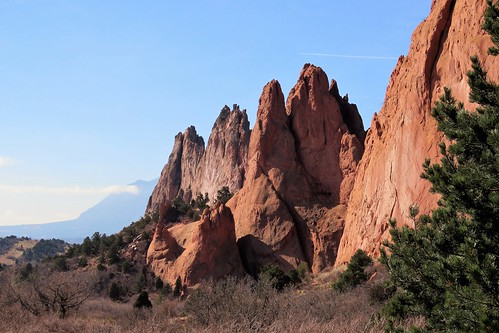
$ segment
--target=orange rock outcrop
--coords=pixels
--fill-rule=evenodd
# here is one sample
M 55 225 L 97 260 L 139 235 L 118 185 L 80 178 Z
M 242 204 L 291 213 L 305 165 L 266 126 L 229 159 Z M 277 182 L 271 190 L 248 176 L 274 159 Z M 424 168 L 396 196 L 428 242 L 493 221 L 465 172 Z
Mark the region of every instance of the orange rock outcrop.
M 216 198 L 217 191 L 226 185 L 233 193 L 241 188 L 244 182 L 250 133 L 248 118 L 245 110 L 240 110 L 239 105 L 234 105 L 232 111 L 225 105 L 214 124 L 205 150 L 204 141 L 202 137 L 198 135 L 194 126 L 190 126 L 184 133 L 178 133 L 175 137 L 174 145 L 167 163 L 163 169 L 159 180 L 150 198 L 146 213 L 151 213 L 165 203 L 179 196 L 188 203 L 200 193 L 203 195 L 207 193 L 211 201 Z
M 296 84 L 289 94 L 286 105 L 279 83 L 273 80 L 264 87 L 260 100 L 256 122 L 251 135 L 248 157 L 247 177 L 243 187 L 227 204 L 232 210 L 236 224 L 236 234 L 245 269 L 253 275 L 266 264 L 277 263 L 286 268 L 294 267 L 301 261 L 306 261 L 314 272 L 334 264 L 337 249 L 343 228 L 346 201 L 353 186 L 353 176 L 363 151 L 362 139 L 364 135 L 363 126 L 355 106 L 348 103 L 347 99 L 339 96 L 335 81 L 329 88 L 327 76 L 321 68 L 307 64 L 303 69 Z M 349 127 L 343 118 L 349 115 Z
M 164 281 L 173 285 L 179 276 L 184 285 L 194 285 L 200 282 L 211 278 L 216 279 L 229 275 L 242 276 L 244 271 L 236 242 L 234 221 L 230 210 L 222 204 L 218 203 L 213 207 L 204 211 L 199 221 L 184 224 L 180 223 L 170 226 L 164 223 L 169 219 L 168 215 L 172 213 L 171 206 L 167 203 L 161 209 L 159 221 L 147 254 L 147 264 L 151 267 L 152 271 Z
M 305 65 L 286 102 L 279 83 L 271 80 L 262 90 L 254 129 L 250 131 L 246 113 L 235 106 L 233 110 L 223 109 L 214 126 L 206 150 L 203 142 L 192 127 L 176 137 L 173 151 L 150 201 L 148 211 L 168 206 L 168 201 L 179 195 L 189 200 L 198 193 L 208 193 L 212 200 L 221 186 L 229 186 L 232 192 L 238 192 L 226 205 L 217 205 L 203 214 L 200 221 L 166 226 L 169 210 L 164 208 L 146 259 L 156 274 L 171 282 L 180 276 L 187 285 L 195 284 L 206 278 L 246 272 L 254 276 L 266 264 L 277 263 L 287 270 L 305 260 L 313 272 L 346 262 L 360 248 L 377 257 L 382 241 L 388 238 L 389 218 L 396 218 L 400 224 L 410 224 L 411 220 L 406 217 L 410 204 L 418 204 L 423 212 L 428 212 L 436 206 L 437 197 L 429 193 L 430 183 L 420 178 L 424 159 L 438 160 L 438 143 L 443 139 L 430 112 L 446 86 L 451 88 L 455 97 L 471 110 L 475 107 L 468 102 L 469 89 L 465 72 L 470 68 L 470 55 L 477 55 L 492 78 L 498 78 L 499 72 L 498 60 L 486 54 L 491 39 L 480 27 L 487 2 L 479 0 L 434 0 L 428 18 L 414 31 L 408 56 L 400 58 L 391 76 L 383 107 L 373 118 L 367 136 L 356 106 L 340 95 L 336 81 L 330 82 L 320 67 Z
M 466 73 L 470 68 L 470 56 L 475 55 L 479 57 L 492 78 L 497 78 L 499 71 L 497 60 L 487 54 L 487 49 L 491 45 L 490 38 L 481 28 L 483 14 L 486 8 L 486 0 L 434 0 L 428 17 L 414 31 L 408 56 L 400 58 L 391 76 L 383 107 L 373 119 L 365 143 L 365 152 L 356 175 L 354 187 L 349 199 L 345 228 L 338 254 L 337 265 L 347 262 L 357 249 L 361 248 L 377 257 L 382 240 L 388 238 L 388 220 L 395 217 L 400 225 L 407 224 L 412 227 L 411 220 L 407 218 L 409 206 L 413 204 L 419 205 L 422 212 L 427 212 L 436 206 L 437 197 L 429 193 L 430 183 L 419 178 L 423 170 L 422 165 L 425 159 L 438 160 L 438 143 L 442 140 L 442 136 L 437 130 L 436 122 L 431 115 L 431 109 L 442 93 L 444 87 L 450 87 L 455 98 L 464 102 L 466 107 L 471 110 L 475 107 L 468 102 L 469 89 Z

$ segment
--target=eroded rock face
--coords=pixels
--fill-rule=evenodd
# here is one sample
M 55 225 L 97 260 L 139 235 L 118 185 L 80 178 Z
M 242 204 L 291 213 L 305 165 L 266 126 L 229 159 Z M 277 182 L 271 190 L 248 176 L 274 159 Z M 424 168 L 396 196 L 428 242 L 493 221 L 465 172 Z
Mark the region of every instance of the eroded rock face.
M 247 162 L 248 148 L 250 136 L 249 123 L 245 109 L 241 111 L 238 105 L 234 105 L 232 111 L 226 106 L 223 108 L 214 125 L 208 142 L 206 151 L 199 165 L 197 172 L 197 176 L 192 186 L 194 195 L 198 193 L 208 193 L 209 198 L 212 200 L 216 199 L 217 193 L 222 187 L 227 186 L 232 193 L 238 191 L 243 185 L 245 177 Z
M 265 86 L 261 95 L 256 123 L 251 135 L 248 157 L 247 179 L 243 187 L 228 203 L 233 212 L 236 223 L 236 234 L 247 272 L 254 273 L 267 263 L 278 263 L 285 268 L 294 267 L 299 261 L 306 261 L 314 272 L 334 264 L 338 244 L 342 233 L 346 200 L 352 187 L 353 175 L 363 152 L 363 146 L 360 140 L 364 135 L 363 126 L 355 107 L 339 96 L 334 81 L 330 90 L 326 74 L 318 67 L 307 64 L 303 68 L 297 83 L 290 93 L 286 105 L 279 83 L 274 80 Z M 347 127 L 343 114 L 351 116 Z
M 191 187 L 194 180 L 198 166 L 205 150 L 203 137 L 198 136 L 194 126 L 190 126 L 184 133 L 178 133 L 175 137 L 174 146 L 167 163 L 162 170 L 160 178 L 152 194 L 145 213 L 151 213 L 161 205 L 174 198 L 180 195 L 186 200 L 190 200 L 192 195 Z
M 217 279 L 229 275 L 240 276 L 244 274 L 244 270 L 236 242 L 234 221 L 230 210 L 222 204 L 217 204 L 213 208 L 205 210 L 199 221 L 186 224 L 176 224 L 169 227 L 163 222 L 168 220 L 167 216 L 171 208 L 167 206 L 163 209 L 166 213 L 161 214 L 154 236 L 147 253 L 147 264 L 151 267 L 152 271 L 164 281 L 173 285 L 179 276 L 184 285 L 194 285 L 204 280 L 211 278 Z
M 234 105 L 232 112 L 226 105 L 222 110 L 213 127 L 206 150 L 205 150 L 203 138 L 197 135 L 195 128 L 191 126 L 184 132 L 176 135 L 173 149 L 150 199 L 146 213 L 151 213 L 169 200 L 181 196 L 187 203 L 199 193 L 203 194 L 208 193 L 210 200 L 215 199 L 218 190 L 224 186 L 228 186 L 233 193 L 242 187 L 245 177 L 245 168 L 247 164 L 247 154 L 250 134 L 248 118 L 245 110 L 240 111 L 239 106 Z
M 382 240 L 388 237 L 388 221 L 390 217 L 396 218 L 400 225 L 407 224 L 412 227 L 411 222 L 407 217 L 409 206 L 414 203 L 418 204 L 424 213 L 435 207 L 437 198 L 429 193 L 430 183 L 419 178 L 425 158 L 438 161 L 438 144 L 442 139 L 434 120 L 430 115 L 431 109 L 442 93 L 445 86 L 450 87 L 456 99 L 463 101 L 468 109 L 475 109 L 468 101 L 469 87 L 466 81 L 466 71 L 470 69 L 470 56 L 475 54 L 479 57 L 492 78 L 497 78 L 499 66 L 495 58 L 487 55 L 487 49 L 491 45 L 490 38 L 481 28 L 482 17 L 486 7 L 486 1 L 468 0 L 434 0 L 428 18 L 417 27 L 413 34 L 410 50 L 407 57 L 400 57 L 396 67 L 391 76 L 383 107 L 374 117 L 365 142 L 366 149 L 355 178 L 355 184 L 350 196 L 345 228 L 338 254 L 337 265 L 347 262 L 357 249 L 361 248 L 377 257 Z

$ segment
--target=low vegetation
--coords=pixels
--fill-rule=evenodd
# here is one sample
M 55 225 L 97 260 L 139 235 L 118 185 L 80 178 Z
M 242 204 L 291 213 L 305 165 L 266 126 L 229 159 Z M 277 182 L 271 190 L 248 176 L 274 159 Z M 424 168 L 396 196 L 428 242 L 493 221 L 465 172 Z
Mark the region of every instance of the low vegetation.
M 178 218 L 187 217 L 195 221 L 199 219 L 205 209 L 209 207 L 210 199 L 207 192 L 204 194 L 198 193 L 196 197 L 189 202 L 185 202 L 184 197 L 183 191 L 180 191 L 179 195 L 172 200 L 172 206 L 175 210 Z M 225 204 L 233 195 L 228 186 L 224 186 L 217 191 L 217 195 L 213 203 L 218 202 Z
M 26 241 L 31 239 L 27 237 L 19 237 L 12 235 L 11 236 L 3 237 L 0 238 L 0 255 L 2 255 L 6 253 L 15 245 L 19 242 L 22 241 Z
M 385 322 L 379 314 L 383 304 L 371 301 L 369 296 L 372 285 L 365 283 L 341 293 L 329 287 L 332 281 L 322 286 L 313 286 L 314 276 L 305 278 L 303 283 L 277 290 L 271 280 L 263 278 L 257 281 L 249 277 L 241 279 L 230 277 L 220 281 L 208 281 L 196 289 L 189 290 L 187 298 L 174 297 L 172 292 L 164 293 L 159 283 L 128 298 L 121 296 L 123 286 L 109 282 L 109 274 L 95 270 L 61 273 L 47 268 L 34 267 L 24 280 L 19 279 L 19 271 L 10 270 L 0 275 L 1 285 L 15 285 L 15 290 L 2 288 L 0 294 L 2 332 L 16 332 L 20 331 L 39 332 L 151 332 L 333 332 L 382 332 Z M 52 295 L 45 290 L 64 290 L 75 303 L 61 313 L 58 307 L 49 306 L 48 310 L 43 306 L 45 297 L 39 298 L 38 293 L 28 293 L 32 288 L 43 289 L 47 295 Z M 41 272 L 50 277 L 51 285 L 44 285 L 43 280 L 36 280 Z M 66 280 L 58 280 L 63 276 L 67 276 Z
M 21 258 L 20 257 L 21 261 L 39 261 L 45 258 L 50 257 L 63 253 L 67 248 L 69 244 L 62 240 L 56 239 L 46 240 L 42 239 L 36 243 L 33 247 L 25 250 Z
M 308 272 L 309 272 L 309 266 L 303 262 L 298 265 L 296 269 L 291 269 L 287 272 L 284 272 L 279 266 L 275 265 L 270 265 L 263 268 L 259 275 L 259 279 L 267 281 L 272 285 L 275 290 L 281 291 L 285 288 L 289 287 L 296 286 L 304 282 Z
M 368 280 L 369 277 L 365 270 L 373 261 L 364 251 L 359 249 L 353 256 L 346 269 L 332 285 L 333 289 L 343 292 L 349 290 Z

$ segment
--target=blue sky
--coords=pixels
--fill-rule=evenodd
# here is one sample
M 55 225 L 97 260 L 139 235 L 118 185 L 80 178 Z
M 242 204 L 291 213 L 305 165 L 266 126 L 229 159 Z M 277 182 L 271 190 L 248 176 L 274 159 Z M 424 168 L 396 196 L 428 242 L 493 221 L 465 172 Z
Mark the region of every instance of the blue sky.
M 124 186 L 138 179 L 150 180 L 158 177 L 171 149 L 174 135 L 194 124 L 206 142 L 213 123 L 222 107 L 236 103 L 248 110 L 250 122 L 254 123 L 259 96 L 264 85 L 273 78 L 279 80 L 286 95 L 294 84 L 304 63 L 309 62 L 322 67 L 330 78 L 338 81 L 341 95 L 348 93 L 350 101 L 358 105 L 366 128 L 370 125 L 372 114 L 380 110 L 389 78 L 399 55 L 407 54 L 412 31 L 429 13 L 431 0 L 342 1 L 337 0 L 281 1 L 241 1 L 219 0 L 206 1 L 42 0 L 0 0 L 0 225 L 52 222 L 72 218 L 110 193 L 135 189 Z

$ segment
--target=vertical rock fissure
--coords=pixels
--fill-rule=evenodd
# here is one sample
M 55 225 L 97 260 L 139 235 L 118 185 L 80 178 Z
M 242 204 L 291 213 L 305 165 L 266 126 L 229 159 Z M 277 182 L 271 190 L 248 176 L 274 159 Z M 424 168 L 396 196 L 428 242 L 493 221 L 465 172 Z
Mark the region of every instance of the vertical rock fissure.
M 443 12 L 448 16 L 442 19 L 445 20 L 445 24 L 442 30 L 438 39 L 437 47 L 437 51 L 434 57 L 431 61 L 431 65 L 429 69 L 428 81 L 429 87 L 429 98 L 430 106 L 434 105 L 433 104 L 433 99 L 432 94 L 434 87 L 434 83 L 433 74 L 435 70 L 437 61 L 438 61 L 442 53 L 443 49 L 443 45 L 447 39 L 450 26 L 452 22 L 454 7 L 455 9 L 456 0 L 451 0 L 448 10 Z M 423 120 L 425 120 L 426 116 L 424 113 Z
M 393 218 L 393 215 L 395 207 L 398 201 L 398 194 L 396 186 L 392 179 L 393 171 L 393 160 L 390 164 L 390 174 L 389 179 L 395 192 L 395 196 L 393 204 L 391 209 L 389 218 Z

